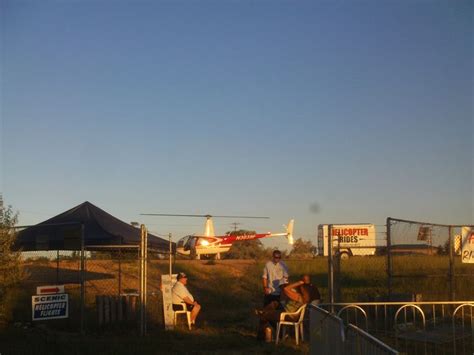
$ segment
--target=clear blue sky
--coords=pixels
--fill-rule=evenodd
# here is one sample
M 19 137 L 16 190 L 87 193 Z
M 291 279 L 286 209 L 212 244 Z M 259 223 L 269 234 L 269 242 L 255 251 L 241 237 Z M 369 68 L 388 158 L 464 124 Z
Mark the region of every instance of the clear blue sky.
M 140 213 L 202 213 L 271 216 L 270 220 L 240 220 L 242 228 L 277 231 L 290 217 L 296 219 L 296 237 L 314 238 L 319 223 L 364 222 L 384 224 L 386 216 L 441 223 L 461 224 L 474 223 L 473 188 L 473 1 L 100 1 L 1 1 L 1 188 L 5 201 L 20 212 L 20 224 L 35 224 L 87 200 L 127 222 L 140 221 L 157 233 L 180 235 L 202 231 L 203 220 L 142 217 Z M 230 231 L 233 220 L 215 220 L 217 232 Z M 275 239 L 265 244 L 285 248 L 284 240 Z

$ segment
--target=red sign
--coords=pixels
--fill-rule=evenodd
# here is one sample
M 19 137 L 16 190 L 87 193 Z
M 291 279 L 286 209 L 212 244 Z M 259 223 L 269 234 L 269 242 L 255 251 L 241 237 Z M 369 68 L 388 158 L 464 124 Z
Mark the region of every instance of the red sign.
M 368 236 L 368 229 L 366 228 L 333 228 L 332 231 L 332 235 L 335 236 Z
M 36 294 L 39 295 L 51 294 L 64 293 L 64 285 L 54 285 L 52 286 L 41 286 L 37 287 L 37 291 Z

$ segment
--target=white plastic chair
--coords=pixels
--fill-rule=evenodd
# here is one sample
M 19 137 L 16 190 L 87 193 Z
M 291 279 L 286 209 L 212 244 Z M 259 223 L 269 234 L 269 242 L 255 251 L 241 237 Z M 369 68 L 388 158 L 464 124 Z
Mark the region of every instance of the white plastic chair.
M 306 308 L 306 304 L 300 307 L 296 312 L 282 312 L 280 316 L 280 320 L 277 324 L 277 332 L 275 341 L 277 345 L 279 341 L 280 331 L 282 326 L 294 326 L 295 334 L 296 345 L 299 345 L 299 340 L 300 334 L 302 342 L 304 340 L 303 329 L 303 321 L 305 313 Z M 295 321 L 285 320 L 288 316 L 291 319 L 296 319 Z
M 191 324 L 191 312 L 187 310 L 187 308 L 186 303 L 183 302 L 179 304 L 173 304 L 173 306 L 181 306 L 182 308 L 182 309 L 174 311 L 174 324 L 176 327 L 177 320 L 177 316 L 180 314 L 185 314 L 187 318 L 187 321 L 189 330 L 191 330 L 192 325 Z

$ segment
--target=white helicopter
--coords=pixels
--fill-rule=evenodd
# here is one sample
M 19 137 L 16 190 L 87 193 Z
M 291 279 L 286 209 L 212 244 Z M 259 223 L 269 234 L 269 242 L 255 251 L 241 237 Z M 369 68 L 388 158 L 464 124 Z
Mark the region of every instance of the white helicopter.
M 228 252 L 234 242 L 258 239 L 270 237 L 283 236 L 287 238 L 290 245 L 294 242 L 293 236 L 294 220 L 290 220 L 287 226 L 285 226 L 286 232 L 278 233 L 254 233 L 242 235 L 236 235 L 228 234 L 220 236 L 215 236 L 214 227 L 212 217 L 223 218 L 269 218 L 267 217 L 233 216 L 190 215 L 170 214 L 143 214 L 141 215 L 158 216 L 193 217 L 202 217 L 206 218 L 203 234 L 195 234 L 186 236 L 180 239 L 177 243 L 176 251 L 182 255 L 188 255 L 193 258 L 200 259 L 202 255 L 215 255 L 215 259 L 219 259 L 222 253 Z

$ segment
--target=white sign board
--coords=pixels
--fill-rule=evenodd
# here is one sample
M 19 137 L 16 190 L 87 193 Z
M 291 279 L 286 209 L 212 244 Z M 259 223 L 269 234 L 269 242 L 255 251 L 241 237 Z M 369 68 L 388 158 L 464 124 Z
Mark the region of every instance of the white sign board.
M 474 230 L 473 230 L 469 227 L 462 227 L 461 235 L 462 241 L 462 249 L 461 254 L 462 262 L 465 263 L 474 263 Z
M 162 292 L 163 296 L 164 318 L 165 330 L 171 330 L 174 328 L 174 324 L 173 320 L 174 314 L 172 307 L 172 289 L 173 285 L 177 282 L 177 274 L 172 274 L 170 280 L 170 276 L 170 274 L 162 275 Z
M 37 287 L 36 294 L 39 295 L 50 294 L 65 293 L 64 285 L 54 285 L 50 286 L 41 286 Z
M 32 321 L 53 319 L 68 318 L 68 294 L 62 293 L 63 294 L 38 295 L 32 296 Z

